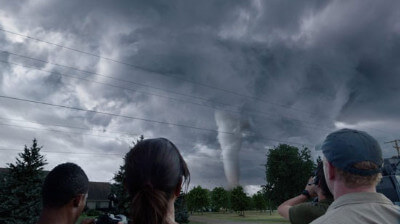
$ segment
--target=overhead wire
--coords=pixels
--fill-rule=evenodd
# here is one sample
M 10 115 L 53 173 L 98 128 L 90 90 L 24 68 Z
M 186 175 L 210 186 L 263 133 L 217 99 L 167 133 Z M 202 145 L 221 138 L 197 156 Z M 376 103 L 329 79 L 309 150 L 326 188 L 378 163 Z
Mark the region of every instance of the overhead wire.
M 173 123 L 169 122 L 159 121 L 151 119 L 136 117 L 118 114 L 100 111 L 95 110 L 91 110 L 78 107 L 74 107 L 63 105 L 44 102 L 40 101 L 25 99 L 3 95 L 0 95 L 0 98 L 18 101 L 38 104 L 55 107 L 73 110 L 86 112 L 99 114 L 128 119 L 133 120 L 138 120 L 146 122 L 155 123 L 165 125 L 170 125 L 185 128 L 211 132 L 226 134 L 230 134 L 231 135 L 235 133 L 224 131 L 220 131 L 213 129 L 203 128 L 189 125 Z
M 106 133 L 117 134 L 125 135 L 140 136 L 141 134 L 126 132 L 121 132 L 105 130 L 96 130 L 92 128 L 86 128 L 74 126 L 67 125 L 53 124 L 41 122 L 31 121 L 21 119 L 17 119 L 2 117 L 0 117 L 0 120 L 4 120 L 22 122 L 26 122 L 34 124 L 44 125 L 58 127 L 65 128 L 82 130 L 86 131 L 90 131 Z
M 222 102 L 212 101 L 210 99 L 203 97 L 196 96 L 188 94 L 175 91 L 169 90 L 162 88 L 129 80 L 112 77 L 113 76 L 98 73 L 80 69 L 75 67 L 64 65 L 58 64 L 60 63 L 55 63 L 45 60 L 35 58 L 24 55 L 19 54 L 5 50 L 0 50 L 0 52 L 7 53 L 18 57 L 25 58 L 31 60 L 37 61 L 48 64 L 66 68 L 77 71 L 98 76 L 103 77 L 121 82 L 127 82 L 136 85 L 150 88 L 159 90 L 178 95 L 195 99 L 200 100 L 214 104 L 218 104 L 224 106 L 232 107 L 235 108 L 235 106 L 228 104 Z M 147 93 L 149 94 L 165 98 L 169 98 L 173 100 L 177 100 L 179 99 L 168 97 L 166 97 L 162 95 L 151 93 Z M 253 110 L 251 113 L 253 113 L 268 114 L 268 113 L 260 111 Z M 187 101 L 185 101 L 185 102 L 194 104 L 192 103 L 194 102 Z M 34 69 L 45 71 L 41 69 L 35 68 Z M 285 108 L 290 109 L 290 106 Z M 7 61 L 0 61 L 4 63 Z M 14 63 L 12 64 L 19 65 L 15 63 Z M 206 106 L 210 107 L 211 106 L 205 105 Z M 19 66 L 23 66 L 25 65 L 21 65 Z M 181 99 L 178 100 L 182 101 Z M 124 87 L 119 87 L 122 88 Z
M 62 151 L 54 151 L 44 150 L 40 150 L 40 152 L 48 153 L 63 154 L 80 155 L 98 156 L 123 156 L 126 154 L 112 153 L 88 153 L 80 152 Z M 24 152 L 20 149 L 16 149 L 10 148 L 0 147 L 0 150 L 3 151 L 9 151 Z
M 33 127 L 29 127 L 18 125 L 12 124 L 0 123 L 0 127 L 1 126 L 18 127 L 19 128 L 35 130 L 47 131 L 63 133 L 69 134 L 80 135 L 92 136 L 97 137 L 105 138 L 118 139 L 116 138 L 125 139 L 131 139 L 133 138 L 126 137 L 116 136 L 98 135 L 86 133 L 82 133 L 65 131 L 53 129 L 49 129 Z
M 149 72 L 155 72 L 141 67 L 135 67 L 135 65 L 120 61 L 115 59 L 104 57 L 100 55 L 94 54 L 69 47 L 59 44 L 54 43 L 36 38 L 11 31 L 0 28 L 0 32 L 1 31 L 9 33 L 23 37 L 55 46 L 73 51 L 97 57 L 103 59 L 126 65 Z M 74 69 L 73 67 L 54 63 L 21 55 L 12 52 L 4 51 L 2 52 L 7 52 L 14 55 L 27 58 L 33 60 L 41 61 L 45 63 L 54 64 L 52 65 L 60 66 L 71 69 Z M 206 85 L 205 87 L 212 88 L 230 93 L 244 97 L 251 98 L 258 101 L 263 99 L 258 99 L 253 96 L 244 95 L 230 90 L 220 89 L 221 88 Z M 166 122 L 160 122 L 162 123 L 172 125 L 177 125 L 183 127 L 188 126 L 186 125 L 177 124 L 173 124 Z M 78 69 L 74 68 L 75 70 L 87 73 L 96 74 L 96 73 Z M 286 106 L 287 105 L 282 105 L 278 104 L 277 106 L 284 107 L 290 109 L 296 110 L 295 108 Z M 117 78 L 105 76 L 102 76 L 112 79 L 117 80 Z M 197 97 L 184 94 L 183 96 L 190 97 Z M 209 131 L 219 132 L 216 130 L 206 129 Z M 140 85 L 140 83 L 132 82 L 133 84 Z M 159 73 L 159 75 L 166 75 L 162 73 L 156 72 L 154 73 Z M 202 97 L 198 97 L 198 99 L 207 99 Z M 130 82 L 132 81 L 127 80 L 123 80 L 125 82 Z M 184 81 L 191 82 L 191 80 L 182 80 Z M 148 85 L 145 87 L 154 88 Z M 165 91 L 161 87 L 159 90 Z M 198 83 L 192 82 L 193 84 L 200 84 Z M 197 129 L 197 127 L 188 127 L 193 128 Z M 167 75 L 165 76 L 171 77 L 175 77 Z M 173 94 L 181 94 L 176 92 Z M 305 121 L 298 120 L 297 121 L 303 122 Z M 205 130 L 204 128 L 200 128 L 201 130 Z M 264 102 L 270 104 L 270 102 Z M 199 104 L 203 106 L 205 104 Z M 231 133 L 225 133 L 228 134 L 233 134 Z M 100 73 L 96 75 L 101 75 Z M 157 122 L 156 120 L 152 122 Z M 324 130 L 328 131 L 327 129 Z M 62 75 L 64 74 L 59 74 Z M 120 88 L 122 87 L 117 87 Z
M 123 115 L 114 114 L 112 113 L 102 112 L 80 108 L 66 106 L 64 105 L 52 104 L 39 101 L 30 100 L 13 97 L 5 96 L 0 94 L 0 98 L 2 98 L 11 100 L 15 100 L 25 102 L 41 104 L 43 105 L 57 107 L 81 111 L 85 111 L 89 112 L 98 113 L 111 116 L 122 117 L 131 119 L 135 118 Z M 300 145 L 310 145 L 308 144 L 289 141 L 271 138 L 263 136 L 259 137 L 261 139 L 278 142 L 279 143 L 284 143 Z M 212 130 L 219 133 L 228 134 L 233 134 L 235 133 L 216 131 L 218 130 Z M 204 130 L 205 129 L 195 127 L 198 129 Z M 192 126 L 188 127 L 194 128 L 196 128 Z M 209 130 L 211 129 L 207 129 L 205 130 Z M 1 122 L 0 125 L 2 125 Z
M 153 89 L 155 89 L 174 94 L 186 97 L 207 101 L 209 101 L 209 99 L 204 97 L 196 96 L 183 93 L 171 90 L 158 87 L 151 85 L 141 83 L 132 81 L 130 80 L 112 77 L 113 76 L 102 74 L 97 72 L 93 72 L 81 69 L 71 66 L 63 65 L 58 63 L 54 63 L 49 61 L 35 58 L 24 55 L 19 54 L 9 51 L 0 49 L 0 52 L 5 53 L 19 57 L 41 62 L 47 64 L 65 68 L 88 74 L 90 74 L 98 76 L 117 81 L 125 83 L 129 83 L 134 85 L 141 86 Z M 227 104 L 225 104 L 221 102 L 217 102 L 219 104 L 230 106 Z
M 28 66 L 8 61 L 0 60 L 0 62 L 12 65 L 45 72 L 50 74 L 54 74 L 70 78 L 83 80 L 85 81 L 120 89 L 154 96 L 171 100 L 190 104 L 198 106 L 207 107 L 217 110 L 224 111 L 237 114 L 242 115 L 243 112 L 256 115 L 261 116 L 270 120 L 276 121 L 276 119 L 272 118 L 270 114 L 263 112 L 259 111 L 247 110 L 241 112 L 229 109 L 218 107 L 211 105 L 205 104 L 201 104 L 194 102 L 175 98 L 167 96 L 148 92 L 115 85 L 94 80 L 80 77 L 66 74 L 57 72 L 49 71 L 42 69 L 30 66 Z M 329 129 L 320 128 L 317 124 L 302 120 L 291 118 L 283 117 L 286 119 L 297 122 L 304 123 L 300 124 L 293 123 L 292 125 L 297 126 L 301 126 L 306 128 L 323 130 L 325 131 L 329 131 Z M 310 123 L 308 126 L 304 125 L 304 124 Z
M 285 108 L 289 108 L 296 111 L 309 114 L 314 114 L 310 112 L 300 109 L 277 103 L 273 102 L 266 101 L 263 99 L 257 97 L 244 94 L 235 92 L 235 91 L 225 89 L 198 82 L 192 80 L 184 79 L 185 78 L 170 75 L 160 72 L 156 71 L 129 63 L 118 60 L 111 58 L 76 49 L 77 48 L 68 47 L 61 44 L 54 43 L 49 41 L 42 40 L 38 38 L 33 37 L 12 31 L 1 28 L 0 27 L 0 31 L 8 33 L 22 37 L 39 42 L 55 46 L 60 48 L 69 50 L 83 54 L 89 55 L 95 57 L 106 60 L 116 63 L 124 65 L 140 70 L 154 74 L 160 75 L 168 77 L 173 78 L 187 82 L 200 86 L 220 91 L 238 96 L 251 99 L 259 102 Z
M 37 38 L 12 31 L 4 29 L 0 27 L 0 31 L 29 39 L 58 47 L 69 50 L 99 58 L 128 66 L 148 72 L 157 74 L 178 79 L 198 85 L 222 91 L 236 95 L 248 98 L 252 98 L 254 100 L 281 107 L 291 109 L 310 114 L 314 114 L 307 111 L 305 111 L 285 105 L 277 104 L 278 103 L 264 102 L 263 100 L 256 97 L 243 94 L 230 90 L 228 90 L 196 82 L 189 80 L 183 79 L 179 77 L 169 75 L 138 66 L 129 63 L 95 54 L 70 47 Z M 23 56 L 19 55 L 20 56 L 40 61 L 40 59 L 31 58 L 27 56 Z M 379 129 L 371 129 L 372 130 L 377 130 L 375 131 L 386 132 Z M 70 66 L 64 66 L 64 67 L 74 69 Z M 47 61 L 41 60 L 46 63 L 52 63 Z M 8 52 L 11 54 L 18 55 L 12 52 Z M 55 63 L 53 63 L 54 65 L 63 66 Z M 116 78 L 108 77 L 109 78 L 117 80 Z M 81 72 L 89 72 L 87 71 L 81 70 Z M 127 82 L 131 82 L 133 81 L 125 80 Z M 155 88 L 154 86 L 150 88 Z M 178 92 L 174 94 L 179 94 Z M 194 95 L 190 97 L 195 97 Z
M 29 127 L 20 125 L 10 124 L 0 123 L 0 126 L 5 126 L 17 128 L 28 129 L 40 131 L 46 131 L 57 132 L 63 134 L 70 134 L 81 135 L 98 137 L 116 139 L 118 138 L 121 139 L 133 140 L 136 137 L 138 137 L 142 135 L 142 134 L 127 132 L 105 131 L 108 133 L 112 133 L 126 135 L 130 135 L 133 137 L 116 136 L 102 135 L 98 135 L 87 133 L 77 132 L 73 132 L 48 128 Z M 101 132 L 103 131 L 92 129 L 66 125 L 54 124 L 45 123 L 25 120 L 0 117 L 0 120 L 16 121 L 19 122 L 37 124 L 44 126 L 51 126 L 70 129 L 76 129 L 90 131 L 94 131 Z M 173 142 L 177 145 L 187 147 L 193 147 L 193 146 L 178 142 Z
M 91 74 L 122 82 L 127 82 L 135 85 L 142 86 L 163 91 L 191 98 L 200 100 L 214 104 L 218 104 L 224 106 L 228 106 L 233 108 L 235 106 L 224 103 L 212 101 L 204 97 L 195 96 L 179 92 L 169 90 L 145 84 L 124 79 L 116 78 L 111 76 L 85 70 L 79 69 L 75 67 L 53 63 L 49 61 L 44 60 L 31 57 L 0 49 L 0 52 L 6 53 L 23 58 L 38 61 L 44 63 L 62 67 L 89 74 Z M 181 102 L 187 103 L 199 106 L 207 107 L 215 109 L 238 114 L 243 114 L 239 111 L 236 111 L 224 108 L 217 107 L 213 105 L 203 104 L 175 98 L 163 95 L 133 89 L 93 80 L 61 73 L 48 71 L 34 67 L 19 64 L 7 61 L 0 60 L 3 63 L 7 63 L 23 67 L 28 68 L 59 75 L 71 78 L 79 79 L 95 83 L 112 87 L 145 94 L 176 101 Z M 327 131 L 332 131 L 330 129 L 321 128 L 321 124 L 316 123 L 297 119 L 284 117 L 286 119 L 303 123 L 310 126 L 295 124 L 291 125 L 297 126 L 301 126 L 307 128 L 322 130 Z M 275 120 L 277 119 L 271 118 L 271 114 L 262 111 L 252 110 L 245 110 L 246 113 L 259 115 L 271 120 Z M 389 133 L 379 129 L 373 128 L 368 128 L 371 130 L 375 130 L 380 132 Z

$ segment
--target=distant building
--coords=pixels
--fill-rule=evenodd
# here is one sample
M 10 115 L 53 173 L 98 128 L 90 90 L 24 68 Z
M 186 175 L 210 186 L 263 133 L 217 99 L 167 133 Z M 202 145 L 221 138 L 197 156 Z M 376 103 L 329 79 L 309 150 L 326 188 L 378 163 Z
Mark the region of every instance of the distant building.
M 90 209 L 98 209 L 102 210 L 108 208 L 108 204 L 109 202 L 108 197 L 111 192 L 111 184 L 107 182 L 89 182 L 89 189 L 87 203 L 87 207 Z M 0 168 L 0 181 L 3 181 L 2 176 L 8 172 L 8 168 Z M 50 171 L 45 171 L 43 172 L 47 175 Z
M 111 184 L 106 182 L 90 182 L 89 185 L 89 189 L 87 203 L 87 207 L 90 209 L 104 209 L 108 208 L 109 202 L 108 197 L 111 192 Z

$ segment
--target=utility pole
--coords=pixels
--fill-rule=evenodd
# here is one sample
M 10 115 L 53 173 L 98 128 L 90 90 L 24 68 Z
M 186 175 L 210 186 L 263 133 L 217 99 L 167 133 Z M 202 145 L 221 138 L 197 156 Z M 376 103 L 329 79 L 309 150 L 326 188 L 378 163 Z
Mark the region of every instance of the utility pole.
M 398 154 L 398 158 L 400 158 L 400 148 L 399 144 L 400 140 L 398 139 L 395 140 L 387 142 L 384 143 L 386 144 L 390 143 L 394 143 L 393 149 L 394 148 L 397 150 Z

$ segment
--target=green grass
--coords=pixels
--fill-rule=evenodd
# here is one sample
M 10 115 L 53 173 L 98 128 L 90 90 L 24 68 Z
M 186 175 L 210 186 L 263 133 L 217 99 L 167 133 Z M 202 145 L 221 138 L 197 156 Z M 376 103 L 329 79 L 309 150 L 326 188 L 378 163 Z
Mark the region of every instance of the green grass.
M 266 223 L 289 223 L 289 221 L 283 218 L 275 211 L 274 211 L 271 216 L 269 212 L 250 211 L 246 211 L 244 217 L 240 216 L 236 213 L 235 212 L 231 213 L 217 213 L 213 212 L 203 213 L 203 215 L 195 213 L 190 216 L 196 216 L 209 218 L 213 219 L 226 220 L 238 222 L 250 222 L 261 223 L 259 222 Z
M 80 224 L 82 220 L 86 219 L 87 218 L 95 218 L 98 216 L 87 216 L 86 214 L 82 214 L 78 219 L 76 223 L 76 224 Z M 204 224 L 206 223 L 198 222 L 190 222 L 190 224 Z
M 78 219 L 76 223 L 76 224 L 80 224 L 82 220 L 86 219 L 87 218 L 95 218 L 98 216 L 87 216 L 86 214 L 82 214 Z
M 211 212 L 203 213 L 203 215 L 196 213 L 195 213 L 189 216 L 195 216 L 204 217 L 212 219 L 232 221 L 238 223 L 243 222 L 266 223 L 289 223 L 289 221 L 282 218 L 275 210 L 270 216 L 269 212 L 250 211 L 246 211 L 244 217 L 240 216 L 236 213 L 235 212 L 229 213 L 222 213 Z M 80 224 L 81 221 L 86 218 L 96 218 L 92 216 L 81 215 L 76 223 L 76 224 Z M 192 221 L 188 224 L 205 224 L 202 222 L 192 222 Z

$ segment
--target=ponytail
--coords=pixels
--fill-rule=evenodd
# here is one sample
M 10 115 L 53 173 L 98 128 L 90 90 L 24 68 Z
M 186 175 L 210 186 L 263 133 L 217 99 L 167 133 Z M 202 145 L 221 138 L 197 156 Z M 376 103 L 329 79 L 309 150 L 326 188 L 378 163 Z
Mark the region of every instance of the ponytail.
M 168 206 L 168 201 L 166 193 L 160 190 L 153 188 L 149 186 L 145 186 L 142 190 L 138 191 L 136 195 L 133 197 L 132 204 L 132 209 L 131 214 L 133 224 L 142 224 L 146 223 L 157 224 L 167 224 L 166 217 Z
M 125 158 L 125 162 L 126 170 L 124 182 L 129 193 L 132 198 L 131 209 L 131 216 L 133 224 L 167 224 L 176 220 L 169 220 L 168 213 L 176 192 L 181 189 L 183 183 L 187 186 L 190 179 L 190 174 L 186 164 L 175 145 L 167 139 L 161 138 L 157 139 L 149 139 L 138 142 L 128 153 Z

